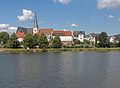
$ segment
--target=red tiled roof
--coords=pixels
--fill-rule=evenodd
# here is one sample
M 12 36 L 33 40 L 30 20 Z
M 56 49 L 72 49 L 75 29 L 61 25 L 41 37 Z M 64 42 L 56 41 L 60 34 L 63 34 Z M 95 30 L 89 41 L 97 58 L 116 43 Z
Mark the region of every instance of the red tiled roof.
M 18 38 L 24 38 L 25 34 L 24 32 L 16 32 L 17 39 Z
M 61 36 L 72 36 L 72 32 L 70 31 L 53 31 L 53 36 L 58 36 L 56 35 Z
M 40 29 L 39 32 L 40 34 L 45 33 L 43 34 L 48 35 L 52 34 L 53 30 L 54 29 L 47 28 L 49 29 Z

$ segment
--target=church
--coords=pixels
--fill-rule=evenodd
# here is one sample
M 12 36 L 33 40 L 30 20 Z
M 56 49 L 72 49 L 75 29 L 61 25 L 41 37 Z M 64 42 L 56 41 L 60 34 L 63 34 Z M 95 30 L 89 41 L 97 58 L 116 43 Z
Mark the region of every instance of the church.
M 58 35 L 60 37 L 61 41 L 64 45 L 69 45 L 73 44 L 74 35 L 74 31 L 66 30 L 55 30 L 52 28 L 39 28 L 37 20 L 37 16 L 35 12 L 34 19 L 34 23 L 33 28 L 27 28 L 21 27 L 19 26 L 16 32 L 16 36 L 17 36 L 19 42 L 22 42 L 26 34 L 31 33 L 29 34 L 36 35 L 34 34 L 41 35 L 43 32 L 45 34 L 48 40 L 49 43 L 51 40 L 52 39 L 56 36 Z

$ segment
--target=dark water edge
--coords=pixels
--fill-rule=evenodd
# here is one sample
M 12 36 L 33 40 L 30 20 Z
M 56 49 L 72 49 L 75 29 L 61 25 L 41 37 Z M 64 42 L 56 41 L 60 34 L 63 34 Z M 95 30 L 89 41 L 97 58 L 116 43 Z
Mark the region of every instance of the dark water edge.
M 82 51 L 78 52 L 79 51 L 75 52 L 59 52 L 55 53 L 51 52 L 41 53 L 0 53 L 0 88 L 120 88 L 120 52 L 115 51 L 105 52 L 88 51 L 86 52 Z

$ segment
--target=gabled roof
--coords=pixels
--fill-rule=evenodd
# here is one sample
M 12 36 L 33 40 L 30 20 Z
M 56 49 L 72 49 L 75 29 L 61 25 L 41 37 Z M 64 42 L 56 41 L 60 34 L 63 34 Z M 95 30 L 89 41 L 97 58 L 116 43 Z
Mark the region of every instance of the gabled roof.
M 24 32 L 26 35 L 27 31 L 27 28 L 21 27 L 19 26 L 16 32 Z
M 44 33 L 46 35 L 51 35 L 53 31 L 53 29 L 51 28 L 43 28 L 39 30 L 39 31 L 40 34 Z
M 26 34 L 28 33 L 32 34 L 33 30 L 33 28 L 27 28 L 21 27 L 19 26 L 16 32 L 17 33 L 18 32 L 22 32 Z
M 70 31 L 65 31 L 59 30 L 61 31 L 56 30 L 55 32 L 54 30 L 52 35 L 54 36 L 58 36 L 56 35 L 61 36 L 72 36 L 72 32 Z
M 73 36 L 78 37 L 79 34 L 81 34 L 85 35 L 85 31 L 73 31 Z

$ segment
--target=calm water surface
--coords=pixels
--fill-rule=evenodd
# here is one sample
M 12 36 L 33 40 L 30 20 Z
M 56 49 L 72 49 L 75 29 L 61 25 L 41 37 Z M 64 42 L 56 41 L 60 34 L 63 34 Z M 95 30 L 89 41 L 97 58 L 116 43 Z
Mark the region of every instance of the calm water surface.
M 0 88 L 120 88 L 120 52 L 63 52 L 61 53 L 54 53 L 28 54 L 22 54 L 24 53 L 19 54 L 1 53 L 0 56 Z

